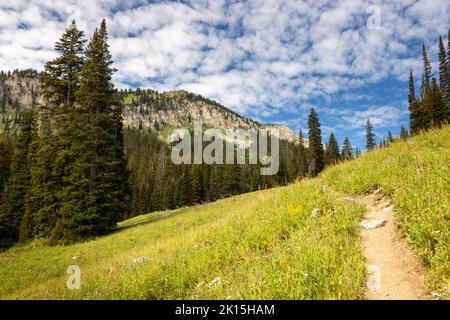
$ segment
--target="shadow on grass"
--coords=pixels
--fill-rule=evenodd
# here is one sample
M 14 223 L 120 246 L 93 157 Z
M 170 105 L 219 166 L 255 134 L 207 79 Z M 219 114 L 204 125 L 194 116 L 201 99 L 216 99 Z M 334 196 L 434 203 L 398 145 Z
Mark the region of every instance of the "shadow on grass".
M 167 212 L 163 214 L 157 214 L 159 213 L 151 214 L 152 213 L 148 214 L 150 216 L 144 220 L 129 224 L 123 225 L 124 226 L 119 226 L 109 232 L 107 235 L 113 234 L 124 230 L 138 226 L 145 225 L 167 219 L 183 213 L 187 211 L 188 207 L 184 208 L 182 208 Z

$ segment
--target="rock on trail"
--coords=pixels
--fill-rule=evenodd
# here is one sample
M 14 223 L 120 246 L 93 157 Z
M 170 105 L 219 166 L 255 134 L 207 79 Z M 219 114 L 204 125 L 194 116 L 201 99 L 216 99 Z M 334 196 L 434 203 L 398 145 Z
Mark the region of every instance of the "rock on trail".
M 367 206 L 367 210 L 361 223 L 361 240 L 367 265 L 367 286 L 366 299 L 371 300 L 407 300 L 426 299 L 429 297 L 424 283 L 424 271 L 421 263 L 408 246 L 405 240 L 397 232 L 393 222 L 395 214 L 394 208 L 388 199 L 382 196 L 379 191 L 362 198 L 363 203 Z

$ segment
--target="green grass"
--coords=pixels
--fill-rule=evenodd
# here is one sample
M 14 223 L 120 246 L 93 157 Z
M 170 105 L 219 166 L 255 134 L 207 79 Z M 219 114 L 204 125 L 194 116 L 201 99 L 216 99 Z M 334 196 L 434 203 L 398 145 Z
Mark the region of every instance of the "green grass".
M 132 103 L 133 99 L 137 99 L 139 97 L 134 93 L 130 93 L 125 96 L 124 95 L 123 102 L 126 106 L 127 105 Z
M 352 194 L 361 193 L 378 185 L 384 193 L 390 196 L 393 200 L 397 214 L 397 223 L 408 240 L 427 267 L 427 280 L 429 287 L 450 299 L 450 127 L 448 126 L 440 130 L 435 130 L 415 137 L 405 142 L 396 142 L 388 148 L 364 155 L 356 161 L 345 163 L 329 169 L 322 173 L 321 177 L 330 186 L 337 190 Z
M 0 255 L 0 297 L 4 299 L 177 299 L 181 298 L 194 299 L 361 299 L 364 293 L 365 269 L 359 239 L 358 224 L 364 209 L 361 204 L 344 202 L 336 200 L 348 194 L 358 194 L 378 186 L 393 198 L 398 214 L 398 222 L 408 239 L 427 264 L 429 286 L 434 289 L 443 291 L 449 280 L 449 201 L 447 197 L 449 189 L 448 169 L 450 132 L 448 128 L 436 131 L 370 154 L 327 170 L 317 179 L 301 181 L 289 186 L 246 194 L 195 207 L 144 215 L 122 222 L 116 232 L 93 240 L 71 245 L 48 247 L 37 241 L 24 246 L 16 246 Z M 67 290 L 66 285 L 68 265 L 78 265 L 81 269 L 82 285 L 80 290 Z M 319 218 L 310 217 L 310 211 L 319 207 L 322 213 Z M 132 260 L 141 256 L 147 256 L 146 262 L 135 264 Z

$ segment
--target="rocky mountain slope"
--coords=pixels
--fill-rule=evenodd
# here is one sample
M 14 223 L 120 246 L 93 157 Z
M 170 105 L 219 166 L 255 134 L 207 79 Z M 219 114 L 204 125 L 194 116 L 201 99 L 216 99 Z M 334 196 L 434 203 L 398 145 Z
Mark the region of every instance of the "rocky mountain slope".
M 138 90 L 125 90 L 118 93 L 124 104 L 123 117 L 125 127 L 136 128 L 152 128 L 163 131 L 184 126 L 190 126 L 195 122 L 201 122 L 204 126 L 222 129 L 256 129 L 260 128 L 277 129 L 280 134 L 280 138 L 292 142 L 296 142 L 299 136 L 286 126 L 278 125 L 264 125 L 240 115 L 214 101 L 198 95 L 181 90 L 160 93 L 154 90 Z M 0 74 L 0 113 L 7 114 L 19 111 L 24 108 L 28 108 L 42 105 L 43 100 L 40 94 L 41 84 L 41 73 L 33 70 L 16 71 Z
M 15 110 L 20 111 L 20 109 L 41 105 L 43 101 L 40 94 L 41 86 L 41 74 L 33 70 L 26 70 L 22 71 L 15 70 L 15 71 L 6 73 L 4 72 L 0 72 L 0 109 L 2 113 L 7 113 Z

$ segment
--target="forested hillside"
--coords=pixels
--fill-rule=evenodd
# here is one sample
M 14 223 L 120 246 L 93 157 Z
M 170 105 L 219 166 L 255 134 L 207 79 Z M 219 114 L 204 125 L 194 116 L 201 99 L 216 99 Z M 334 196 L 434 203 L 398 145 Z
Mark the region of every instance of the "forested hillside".
M 281 150 L 280 169 L 275 176 L 259 176 L 260 165 L 175 165 L 168 160 L 171 146 L 167 138 L 173 129 L 179 127 L 192 128 L 193 122 L 201 122 L 207 127 L 222 129 L 235 129 L 264 128 L 259 123 L 243 117 L 214 101 L 183 91 L 160 93 L 153 90 L 115 90 L 111 82 L 112 58 L 108 50 L 106 23 L 102 23 L 88 42 L 74 21 L 54 47 L 61 55 L 45 65 L 45 72 L 39 73 L 32 70 L 1 72 L 0 84 L 2 105 L 1 122 L 1 200 L 0 213 L 1 243 L 4 248 L 17 241 L 24 242 L 37 238 L 47 239 L 51 243 L 76 240 L 104 233 L 113 229 L 118 221 L 128 217 L 157 210 L 170 209 L 215 200 L 237 194 L 285 184 L 308 173 L 308 156 L 303 139 L 288 129 L 282 130 Z
M 388 148 L 376 150 L 357 159 L 327 169 L 316 178 L 300 181 L 287 186 L 232 197 L 208 204 L 143 215 L 121 222 L 116 232 L 90 241 L 69 245 L 45 246 L 38 240 L 27 246 L 17 246 L 0 254 L 0 297 L 8 299 L 266 299 L 360 299 L 364 298 L 366 274 L 358 226 L 365 208 L 357 199 L 359 195 L 377 188 L 391 198 L 398 215 L 396 222 L 418 255 L 425 262 L 428 286 L 442 299 L 449 299 L 450 269 L 448 255 L 450 247 L 450 228 L 449 175 L 447 157 L 450 146 L 450 129 L 448 125 L 403 141 L 396 141 Z M 74 263 L 82 269 L 81 290 L 68 290 L 66 268 Z
M 26 242 L 40 237 L 52 244 L 80 240 L 112 231 L 121 220 L 141 214 L 213 201 L 234 195 L 282 185 L 307 177 L 315 177 L 327 166 L 357 157 L 362 151 L 352 147 L 349 137 L 344 139 L 342 150 L 333 132 L 324 144 L 318 112 L 311 108 L 308 119 L 308 139 L 285 127 L 274 125 L 264 125 L 240 115 L 214 101 L 185 91 L 159 92 L 149 89 L 121 90 L 115 89 L 111 78 L 115 70 L 109 48 L 106 24 L 104 20 L 88 42 L 74 21 L 54 46 L 59 56 L 46 64 L 44 73 L 29 70 L 0 73 L 1 130 L 0 137 L 0 212 L 1 246 L 6 247 L 18 241 Z M 277 173 L 270 176 L 260 175 L 261 164 L 189 164 L 175 165 L 169 156 L 173 145 L 168 138 L 173 129 L 183 127 L 192 131 L 194 123 L 200 123 L 206 128 L 213 127 L 220 129 L 245 129 L 280 128 L 280 159 Z M 412 134 L 444 125 L 449 120 L 448 78 L 450 67 L 448 55 L 440 38 L 439 47 L 439 82 L 432 76 L 430 62 L 423 47 L 423 72 L 420 96 L 416 96 L 413 77 L 411 72 L 409 100 Z M 366 151 L 388 146 L 398 138 L 389 131 L 384 140 L 376 141 L 372 123 L 367 118 L 366 133 Z M 401 126 L 400 139 L 408 139 L 409 131 Z M 236 143 L 233 148 L 243 148 Z

